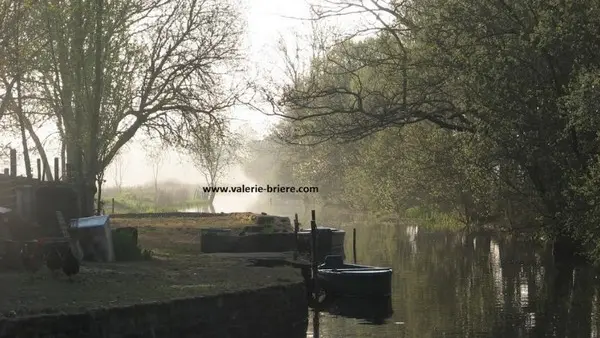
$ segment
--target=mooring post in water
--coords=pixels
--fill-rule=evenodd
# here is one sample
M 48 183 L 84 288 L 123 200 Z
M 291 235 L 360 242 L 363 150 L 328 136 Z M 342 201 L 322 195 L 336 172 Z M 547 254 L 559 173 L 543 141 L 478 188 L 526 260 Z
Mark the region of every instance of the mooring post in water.
M 357 263 L 356 240 L 356 228 L 353 228 L 353 260 L 355 264 Z
M 10 149 L 10 176 L 12 177 L 16 177 L 17 175 L 17 154 L 16 149 Z
M 316 221 L 315 210 L 311 210 L 311 261 L 313 284 L 313 293 L 318 294 L 317 274 L 318 272 L 318 257 L 317 234 L 317 228 Z
M 36 161 L 37 167 L 37 172 L 38 180 L 41 181 L 42 181 L 42 172 L 41 167 L 42 169 L 41 163 L 41 159 L 38 158 Z
M 298 259 L 299 251 L 299 238 L 298 240 L 299 224 L 298 215 L 299 214 L 295 213 L 294 222 L 294 227 L 295 243 L 294 260 L 296 260 Z
M 61 160 L 57 157 L 55 157 L 54 160 L 54 179 L 55 181 L 59 181 L 59 174 L 60 170 L 59 165 L 59 160 Z

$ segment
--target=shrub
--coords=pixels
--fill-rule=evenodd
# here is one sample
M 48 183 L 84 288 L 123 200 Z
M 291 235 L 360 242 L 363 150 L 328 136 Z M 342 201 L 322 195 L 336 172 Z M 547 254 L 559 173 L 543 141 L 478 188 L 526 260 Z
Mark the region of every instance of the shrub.
M 443 229 L 452 230 L 457 230 L 462 228 L 465 226 L 458 219 L 457 215 L 450 214 L 441 212 L 434 209 L 421 207 L 413 207 L 406 210 L 405 215 L 408 218 L 415 220 L 421 227 L 433 230 L 439 230 Z

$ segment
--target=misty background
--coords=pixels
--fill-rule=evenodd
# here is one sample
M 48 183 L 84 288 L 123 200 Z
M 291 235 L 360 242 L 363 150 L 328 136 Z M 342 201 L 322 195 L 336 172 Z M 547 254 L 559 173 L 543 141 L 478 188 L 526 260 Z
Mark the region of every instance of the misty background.
M 246 66 L 257 85 L 280 85 L 286 81 L 286 62 L 281 52 L 283 44 L 296 49 L 310 49 L 306 38 L 314 28 L 313 23 L 307 20 L 310 16 L 310 5 L 320 1 L 293 0 L 282 2 L 263 0 L 243 0 L 238 4 L 245 9 L 242 13 L 246 18 L 245 41 L 239 42 L 245 44 Z M 150 186 L 158 183 L 162 190 L 171 188 L 175 185 L 187 186 L 188 193 L 194 194 L 195 190 L 207 185 L 205 178 L 194 165 L 190 157 L 178 150 L 164 147 L 159 140 L 151 139 L 144 133 L 137 133 L 131 141 L 127 143 L 105 171 L 103 189 L 109 192 L 107 204 L 110 200 L 111 189 L 131 187 Z M 254 141 L 260 140 L 270 133 L 280 118 L 263 114 L 269 107 L 263 106 L 256 109 L 241 105 L 232 107 L 229 112 L 230 127 L 235 132 L 244 136 L 243 144 L 247 145 Z M 273 197 L 265 196 L 260 200 L 260 194 L 255 193 L 233 194 L 216 195 L 214 203 L 217 212 L 247 211 L 261 211 L 273 205 Z M 238 161 L 229 167 L 220 182 L 221 186 L 253 185 L 258 183 L 246 174 L 243 161 Z M 50 123 L 36 130 L 49 157 L 60 156 L 60 140 L 54 124 Z M 4 168 L 9 166 L 8 148 L 21 148 L 19 137 L 5 136 L 3 140 L 6 156 L 0 157 L 0 163 Z M 328 22 L 344 29 L 352 29 L 356 24 L 356 20 L 349 18 L 333 18 Z M 17 164 L 19 176 L 24 173 L 23 153 L 18 152 Z M 272 181 L 272 185 L 290 185 L 292 182 Z M 31 153 L 35 161 L 38 156 L 34 148 Z M 160 159 L 155 158 L 160 152 Z

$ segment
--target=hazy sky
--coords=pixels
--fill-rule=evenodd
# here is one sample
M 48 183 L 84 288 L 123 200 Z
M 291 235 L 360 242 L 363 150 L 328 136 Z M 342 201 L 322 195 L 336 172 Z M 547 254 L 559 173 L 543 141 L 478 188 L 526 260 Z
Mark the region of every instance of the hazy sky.
M 247 36 L 249 47 L 248 53 L 250 64 L 257 71 L 272 70 L 271 75 L 276 74 L 283 66 L 281 56 L 277 51 L 277 44 L 280 37 L 289 40 L 293 39 L 293 33 L 300 33 L 307 30 L 305 21 L 292 19 L 289 17 L 309 17 L 309 7 L 306 0 L 245 0 L 249 9 L 245 14 L 247 22 Z M 124 153 L 126 160 L 123 180 L 125 185 L 132 185 L 141 184 L 152 180 L 152 165 L 148 163 L 146 151 L 138 144 L 131 144 L 128 151 Z M 170 151 L 165 157 L 164 163 L 160 170 L 160 180 L 176 179 L 200 184 L 204 182 L 203 176 L 186 160 Z M 237 108 L 232 112 L 237 126 L 248 122 L 260 135 L 267 133 L 270 125 L 274 123 L 274 118 L 264 115 L 259 112 L 243 108 Z M 251 183 L 243 174 L 239 168 L 233 168 L 228 175 L 234 181 Z M 109 167 L 106 179 L 108 185 L 114 185 L 114 168 Z
M 259 77 L 266 74 L 279 82 L 283 80 L 283 73 L 284 65 L 282 56 L 277 47 L 281 38 L 287 41 L 288 47 L 295 48 L 298 36 L 308 36 L 312 30 L 309 21 L 293 18 L 308 18 L 310 14 L 308 0 L 238 0 L 244 3 L 247 9 L 241 13 L 246 16 L 247 25 L 246 34 L 247 52 L 251 75 L 256 73 Z M 128 186 L 142 184 L 153 180 L 153 172 L 149 154 L 140 143 L 140 134 L 136 136 L 126 147 L 122 153 L 123 183 Z M 165 152 L 159 174 L 159 181 L 174 179 L 185 182 L 200 184 L 204 183 L 204 178 L 188 161 L 173 151 Z M 248 124 L 257 132 L 264 135 L 268 132 L 269 128 L 277 120 L 246 108 L 236 108 L 232 113 L 234 120 L 234 127 Z M 366 17 L 361 16 L 359 20 L 355 17 L 346 17 L 337 20 L 332 24 L 345 29 L 351 30 L 360 22 L 365 21 Z M 229 174 L 227 180 L 237 183 L 255 184 L 247 179 L 239 168 L 233 168 Z M 50 159 L 58 154 L 59 144 L 51 139 L 44 142 L 44 147 Z M 115 182 L 114 164 L 107 169 L 105 177 L 107 186 L 113 186 Z M 38 135 L 44 140 L 46 135 L 53 133 L 54 126 L 48 125 L 38 131 Z M 299 45 L 304 52 L 308 51 L 306 40 L 299 40 Z M 2 158 L 0 162 L 4 168 L 8 166 L 8 158 Z M 23 174 L 24 168 L 20 157 L 18 173 Z M 20 148 L 20 140 L 12 141 L 14 147 Z M 37 157 L 34 153 L 33 162 L 34 177 L 36 176 L 35 159 Z M 273 182 L 273 184 L 285 184 L 285 182 Z M 321 0 L 310 0 L 314 3 Z

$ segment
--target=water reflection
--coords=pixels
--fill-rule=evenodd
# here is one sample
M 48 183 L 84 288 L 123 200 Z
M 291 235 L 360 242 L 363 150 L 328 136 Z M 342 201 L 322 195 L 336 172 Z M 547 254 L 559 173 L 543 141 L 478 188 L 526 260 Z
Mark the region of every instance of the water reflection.
M 379 320 L 378 325 L 365 325 L 364 312 L 361 317 L 348 312 L 348 308 L 333 310 L 319 314 L 312 321 L 318 320 L 318 332 L 308 330 L 323 338 L 360 337 L 516 337 L 599 337 L 600 330 L 599 280 L 590 268 L 567 265 L 554 266 L 548 250 L 530 241 L 467 236 L 443 232 L 428 232 L 409 227 L 392 225 L 377 225 L 368 230 L 358 228 L 358 259 L 361 264 L 392 266 L 394 270 L 392 305 L 394 310 L 387 320 Z M 351 244 L 345 249 L 351 253 Z
M 392 301 L 391 297 L 383 297 L 381 298 L 370 299 L 352 298 L 339 298 L 334 300 L 325 309 L 321 310 L 331 315 L 362 320 L 362 322 L 366 324 L 381 325 L 385 323 L 387 319 L 393 315 Z
M 320 321 L 320 311 L 313 311 L 312 326 L 312 333 L 311 337 L 315 338 L 319 338 L 320 336 L 320 331 L 319 327 Z

